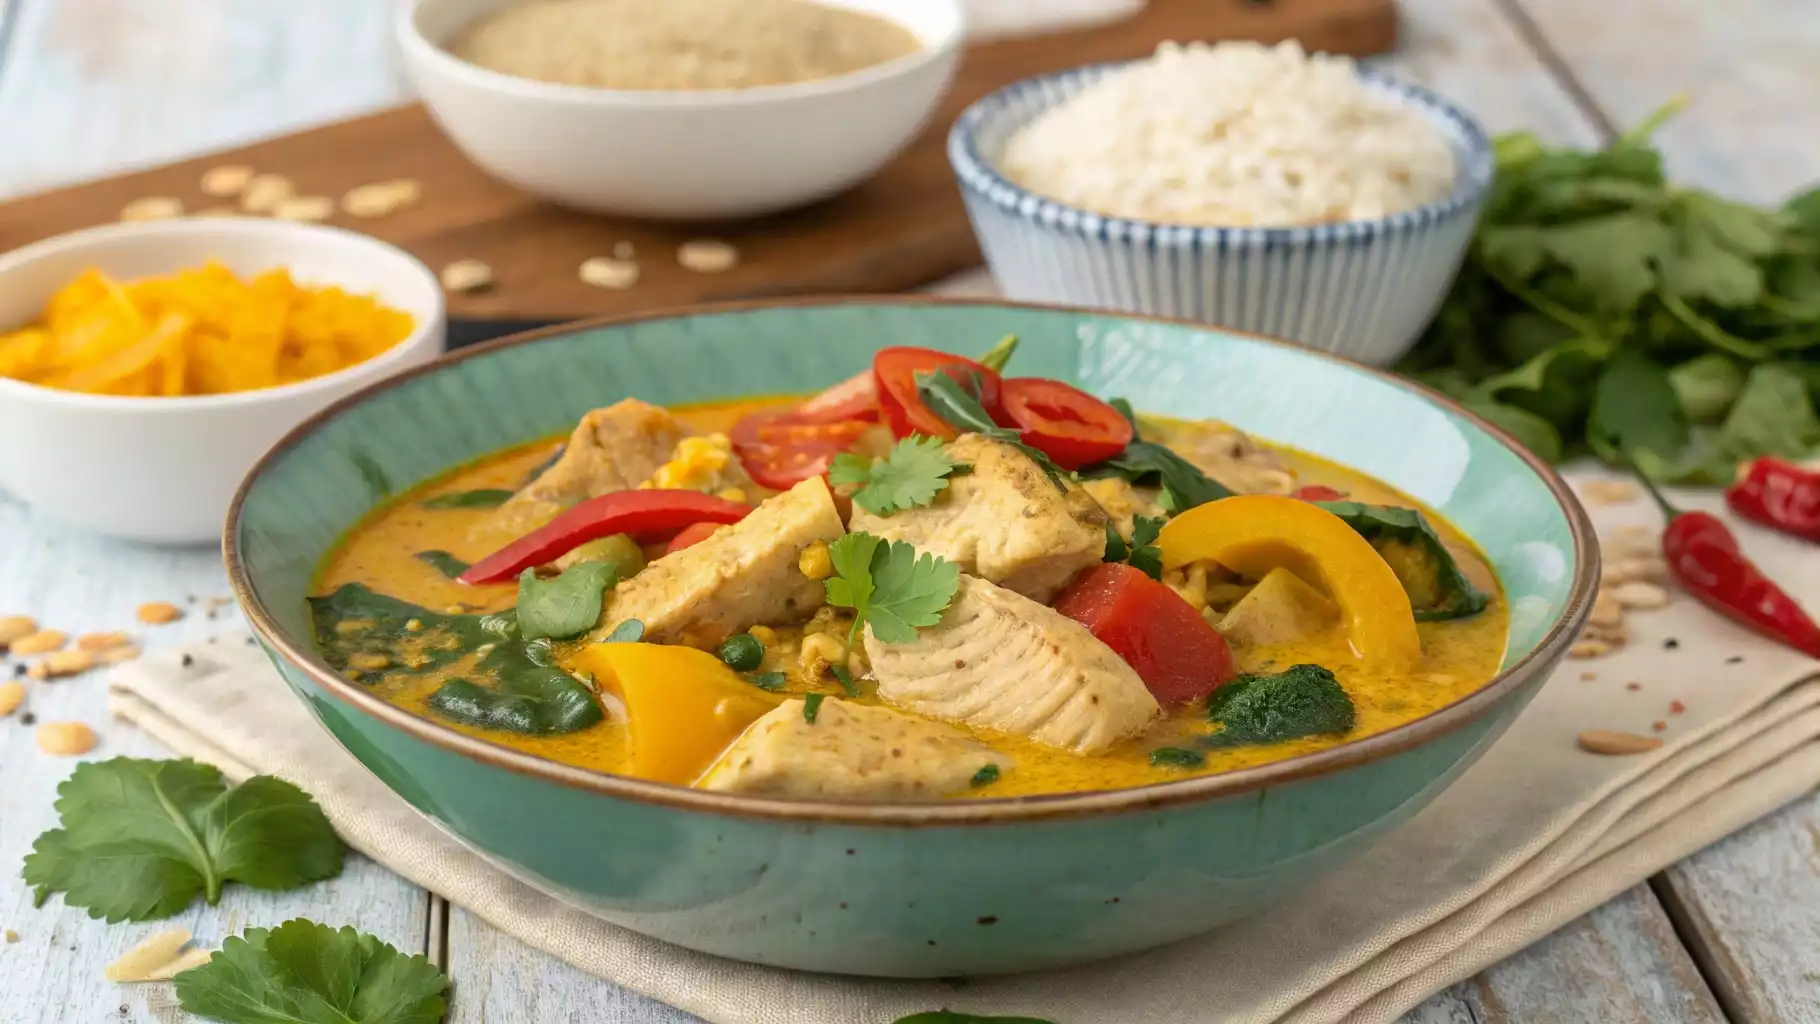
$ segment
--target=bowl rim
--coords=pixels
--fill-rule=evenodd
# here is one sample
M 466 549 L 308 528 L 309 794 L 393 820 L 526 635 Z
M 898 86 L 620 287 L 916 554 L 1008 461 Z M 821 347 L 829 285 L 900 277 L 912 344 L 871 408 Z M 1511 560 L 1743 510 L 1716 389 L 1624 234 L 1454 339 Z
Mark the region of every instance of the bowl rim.
M 365 360 L 321 376 L 260 389 L 215 394 L 162 397 L 103 395 L 71 391 L 0 377 L 0 398 L 14 397 L 110 412 L 179 413 L 244 407 L 336 389 L 358 379 L 378 374 L 383 377 L 395 364 L 406 361 L 446 323 L 446 306 L 440 281 L 427 265 L 405 250 L 381 239 L 340 227 L 256 218 L 185 218 L 104 224 L 55 235 L 0 254 L 0 279 L 39 260 L 74 253 L 127 236 L 239 234 L 271 237 L 275 253 L 281 254 L 288 236 L 315 235 L 327 240 L 366 247 L 376 256 L 395 261 L 418 278 L 430 300 L 430 307 L 422 317 L 414 314 L 412 331 L 389 348 Z
M 440 0 L 408 0 L 397 5 L 393 23 L 395 35 L 408 54 L 472 86 L 534 102 L 549 102 L 573 106 L 629 109 L 646 108 L 677 110 L 750 107 L 773 102 L 819 98 L 841 94 L 904 76 L 953 57 L 966 37 L 967 21 L 964 0 L 921 0 L 943 5 L 950 16 L 947 34 L 934 40 L 919 39 L 919 49 L 884 62 L 837 75 L 805 81 L 737 89 L 670 90 L 613 89 L 548 82 L 495 71 L 457 57 L 442 44 L 431 39 L 418 25 L 418 15 L 425 7 Z M 899 19 L 881 15 L 893 23 L 917 34 Z
M 1101 238 L 1146 241 L 1162 246 L 1216 249 L 1259 246 L 1267 248 L 1337 243 L 1361 243 L 1445 221 L 1481 204 L 1494 177 L 1494 145 L 1482 124 L 1466 109 L 1421 86 L 1364 66 L 1354 65 L 1355 76 L 1375 90 L 1393 95 L 1397 103 L 1415 109 L 1428 121 L 1449 124 L 1466 144 L 1447 195 L 1419 206 L 1378 217 L 1302 225 L 1242 226 L 1180 224 L 1103 214 L 1033 192 L 1004 176 L 980 150 L 978 132 L 1024 95 L 1055 83 L 1070 84 L 1095 81 L 1112 72 L 1150 58 L 1100 62 L 1021 79 L 989 93 L 965 107 L 950 128 L 946 147 L 952 169 L 968 196 L 987 202 L 1010 216 Z
M 236 492 L 224 523 L 223 555 L 231 590 L 251 625 L 269 648 L 338 700 L 419 741 L 480 763 L 589 793 L 680 810 L 765 820 L 879 827 L 967 826 L 1064 819 L 1155 809 L 1237 795 L 1350 768 L 1409 750 L 1480 718 L 1560 656 L 1585 623 L 1600 574 L 1600 555 L 1590 518 L 1565 480 L 1512 436 L 1439 393 L 1375 367 L 1279 339 L 1182 319 L 1051 304 L 913 294 L 812 296 L 693 304 L 582 320 L 522 333 L 464 348 L 346 395 L 293 428 L 248 471 Z M 997 307 L 1123 319 L 1221 332 L 1334 362 L 1393 385 L 1470 423 L 1504 446 L 1540 478 L 1564 513 L 1575 548 L 1570 594 L 1556 622 L 1531 652 L 1468 695 L 1398 727 L 1322 750 L 1246 768 L 1125 789 L 909 804 L 858 804 L 793 800 L 714 792 L 605 773 L 548 760 L 463 733 L 389 703 L 335 672 L 306 639 L 295 641 L 276 624 L 253 586 L 241 550 L 241 521 L 247 497 L 267 470 L 329 421 L 365 401 L 458 362 L 578 332 L 687 316 L 850 305 Z

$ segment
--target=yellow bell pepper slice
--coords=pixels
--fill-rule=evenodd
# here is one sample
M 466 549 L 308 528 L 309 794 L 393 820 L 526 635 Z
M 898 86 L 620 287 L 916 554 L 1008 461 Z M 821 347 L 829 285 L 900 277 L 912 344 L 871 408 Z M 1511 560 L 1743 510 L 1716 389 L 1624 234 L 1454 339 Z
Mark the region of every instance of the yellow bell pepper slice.
M 590 672 L 601 687 L 619 696 L 626 706 L 631 752 L 628 775 L 686 786 L 696 780 L 750 724 L 780 704 L 783 698 L 756 688 L 711 654 L 689 647 L 639 643 L 593 643 L 570 659 L 570 668 Z
M 1392 569 L 1372 546 L 1337 516 L 1306 501 L 1275 495 L 1241 495 L 1199 505 L 1170 520 L 1157 539 L 1165 570 L 1208 559 L 1248 577 L 1261 578 L 1274 568 L 1286 568 L 1325 591 L 1336 602 L 1354 654 L 1368 667 L 1387 672 L 1408 672 L 1420 658 L 1421 646 L 1409 597 Z

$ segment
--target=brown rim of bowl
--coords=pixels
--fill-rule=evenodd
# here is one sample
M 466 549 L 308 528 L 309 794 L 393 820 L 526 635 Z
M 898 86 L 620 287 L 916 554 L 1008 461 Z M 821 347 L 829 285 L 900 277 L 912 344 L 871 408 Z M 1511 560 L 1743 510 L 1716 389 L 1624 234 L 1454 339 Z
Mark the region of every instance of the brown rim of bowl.
M 365 387 L 331 404 L 290 431 L 252 467 L 236 492 L 224 526 L 223 553 L 230 584 L 251 625 L 270 646 L 341 701 L 422 742 L 498 768 L 602 795 L 685 810 L 781 821 L 885 827 L 983 825 L 1139 811 L 1240 794 L 1356 766 L 1406 751 L 1479 718 L 1544 667 L 1577 635 L 1589 611 L 1601 562 L 1589 517 L 1562 477 L 1501 430 L 1438 393 L 1377 368 L 1286 341 L 1187 320 L 1049 304 L 920 295 L 838 295 L 694 304 L 640 313 L 586 319 L 505 337 L 460 350 Z M 1565 513 L 1575 547 L 1573 586 L 1559 620 L 1530 654 L 1465 697 L 1395 728 L 1322 750 L 1254 767 L 1119 790 L 911 804 L 853 804 L 787 800 L 718 793 L 604 773 L 544 759 L 462 733 L 388 703 L 338 674 L 306 644 L 296 643 L 277 627 L 247 577 L 238 538 L 242 507 L 256 479 L 322 424 L 369 398 L 452 363 L 539 340 L 604 327 L 680 317 L 773 308 L 847 305 L 995 306 L 1144 321 L 1228 333 L 1337 362 L 1397 386 L 1460 417 L 1495 438 L 1541 478 Z

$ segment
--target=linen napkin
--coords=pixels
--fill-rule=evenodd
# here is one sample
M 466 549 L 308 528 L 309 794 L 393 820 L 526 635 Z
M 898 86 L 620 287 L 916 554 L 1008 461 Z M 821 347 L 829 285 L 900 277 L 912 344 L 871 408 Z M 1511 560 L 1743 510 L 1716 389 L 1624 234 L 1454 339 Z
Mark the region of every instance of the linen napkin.
M 1820 785 L 1820 664 L 1739 630 L 1684 596 L 1663 609 L 1630 616 L 1631 643 L 1615 655 L 1591 661 L 1567 661 L 1498 743 L 1430 806 L 1359 857 L 1276 908 L 1208 935 L 1147 953 L 1064 971 L 973 980 L 959 991 L 948 983 L 838 978 L 735 963 L 665 945 L 570 909 L 494 869 L 394 796 L 315 725 L 256 649 L 230 639 L 189 648 L 193 665 L 180 670 L 178 651 L 122 666 L 110 680 L 113 709 L 180 753 L 216 764 L 231 776 L 276 773 L 313 793 L 348 843 L 412 881 L 443 895 L 519 939 L 618 984 L 722 1024 L 879 1024 L 932 1008 L 1036 1016 L 1067 1024 L 1137 1021 L 1389 1022 L 1431 994 L 1518 950 L 1654 872 Z M 1795 541 L 1744 527 L 1745 547 L 1811 607 L 1820 607 L 1820 561 Z M 1650 734 L 1658 721 L 1666 745 L 1644 756 L 1603 758 L 1575 748 L 1575 735 L 1590 727 Z M 1603 529 L 1655 520 L 1650 507 L 1594 508 Z

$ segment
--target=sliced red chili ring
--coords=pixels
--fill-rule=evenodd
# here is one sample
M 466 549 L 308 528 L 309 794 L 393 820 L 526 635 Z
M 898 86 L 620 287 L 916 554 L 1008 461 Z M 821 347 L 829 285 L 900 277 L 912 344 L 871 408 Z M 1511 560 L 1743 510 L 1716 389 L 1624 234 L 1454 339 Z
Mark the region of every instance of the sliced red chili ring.
M 582 502 L 564 511 L 548 523 L 475 563 L 457 578 L 464 584 L 483 584 L 505 581 L 529 568 L 546 564 L 582 544 L 612 534 L 626 533 L 639 543 L 666 540 L 687 527 L 700 522 L 735 523 L 751 511 L 751 506 L 691 490 L 645 489 L 611 492 Z
M 1034 378 L 1012 378 L 1003 381 L 1000 393 L 1004 414 L 1019 431 L 1023 442 L 1044 452 L 1061 467 L 1070 470 L 1117 456 L 1135 436 L 1132 426 L 1116 408 L 1087 393 L 1059 381 Z
M 928 408 L 918 395 L 916 374 L 942 370 L 959 381 L 977 380 L 981 406 L 998 422 L 1003 414 L 1000 398 L 1001 379 L 998 374 L 974 360 L 951 353 L 917 347 L 893 347 L 880 350 L 875 356 L 873 371 L 877 396 L 883 419 L 897 438 L 919 434 L 951 440 L 959 433 Z

